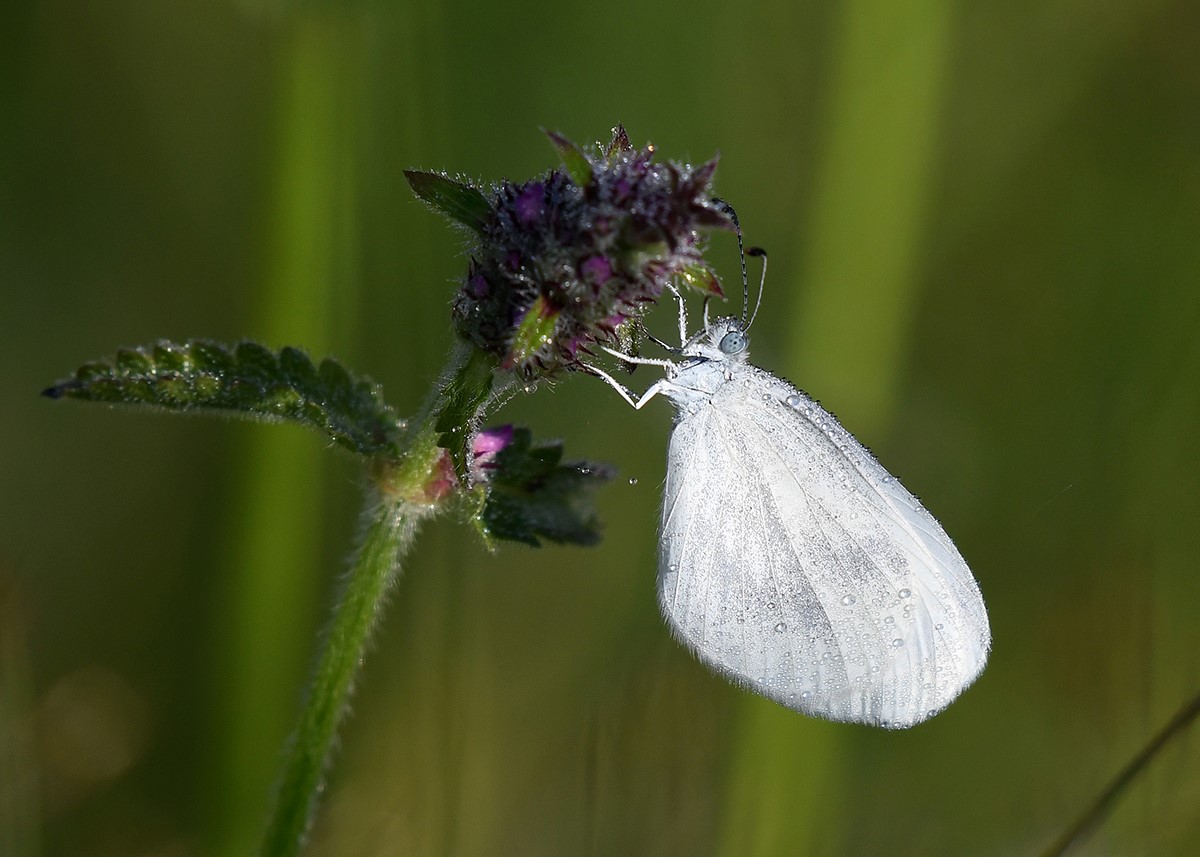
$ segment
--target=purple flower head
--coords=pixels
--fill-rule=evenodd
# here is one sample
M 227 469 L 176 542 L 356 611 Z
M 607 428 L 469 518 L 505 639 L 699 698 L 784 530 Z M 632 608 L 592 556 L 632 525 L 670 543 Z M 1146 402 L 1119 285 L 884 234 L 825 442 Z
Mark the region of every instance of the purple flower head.
M 729 219 L 709 195 L 716 159 L 699 166 L 654 162 L 654 148 L 633 149 L 622 128 L 616 128 L 612 143 L 603 150 L 585 152 L 557 134 L 549 135 L 563 157 L 563 166 L 532 182 L 501 182 L 488 199 L 465 185 L 447 190 L 448 180 L 427 179 L 438 193 L 448 193 L 456 208 L 447 212 L 473 228 L 480 237 L 464 286 L 456 297 L 452 313 L 459 336 L 498 359 L 502 367 L 531 380 L 578 366 L 576 352 L 595 342 L 614 343 L 620 326 L 637 319 L 673 279 L 720 294 L 719 285 L 703 259 L 702 230 L 733 227 Z
M 468 278 L 467 287 L 472 293 L 475 298 L 482 298 L 486 297 L 488 290 L 488 283 L 485 277 L 476 272 Z
M 514 200 L 514 208 L 517 218 L 523 223 L 531 223 L 539 219 L 543 212 L 543 198 L 545 189 L 541 182 L 531 182 L 523 188 Z
M 603 256 L 592 256 L 583 262 L 580 267 L 581 273 L 584 279 L 598 286 L 602 285 L 613 276 L 613 268 L 610 262 Z

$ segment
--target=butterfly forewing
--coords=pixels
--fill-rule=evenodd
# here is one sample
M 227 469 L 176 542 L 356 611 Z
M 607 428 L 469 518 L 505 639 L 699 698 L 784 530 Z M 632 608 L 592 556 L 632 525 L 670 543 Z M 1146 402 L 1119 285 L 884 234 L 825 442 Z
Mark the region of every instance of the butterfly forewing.
M 791 708 L 825 718 L 904 728 L 921 721 L 947 705 L 982 669 L 990 640 L 982 599 L 967 566 L 936 520 L 829 413 L 784 381 L 744 363 L 727 366 L 726 379 L 705 403 L 682 405 L 671 440 L 660 543 L 659 590 L 663 611 L 678 636 L 715 670 Z M 686 368 L 675 381 L 687 385 Z

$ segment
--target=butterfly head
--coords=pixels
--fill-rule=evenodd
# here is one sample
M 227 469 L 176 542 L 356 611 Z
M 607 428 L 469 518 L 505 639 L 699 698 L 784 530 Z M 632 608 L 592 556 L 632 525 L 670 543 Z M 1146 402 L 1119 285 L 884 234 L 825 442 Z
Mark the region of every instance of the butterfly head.
M 703 330 L 698 333 L 683 347 L 682 352 L 685 357 L 709 361 L 741 363 L 747 361 L 749 339 L 740 320 L 733 317 L 723 317 L 714 320 Z

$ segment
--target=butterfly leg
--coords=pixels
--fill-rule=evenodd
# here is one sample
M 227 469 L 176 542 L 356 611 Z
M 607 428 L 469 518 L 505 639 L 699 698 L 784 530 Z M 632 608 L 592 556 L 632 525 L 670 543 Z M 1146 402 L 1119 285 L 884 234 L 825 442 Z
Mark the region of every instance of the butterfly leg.
M 594 366 L 586 364 L 581 364 L 584 369 L 607 383 L 630 405 L 636 410 L 640 410 L 647 402 L 664 389 L 667 384 L 666 379 L 661 379 L 650 386 L 640 398 L 635 399 L 630 391 L 613 378 L 610 374 Z
M 665 359 L 646 358 L 638 356 L 628 355 L 616 350 L 601 345 L 600 348 L 611 355 L 628 363 L 640 365 L 649 365 L 661 367 L 670 370 L 674 369 L 675 365 L 672 361 Z

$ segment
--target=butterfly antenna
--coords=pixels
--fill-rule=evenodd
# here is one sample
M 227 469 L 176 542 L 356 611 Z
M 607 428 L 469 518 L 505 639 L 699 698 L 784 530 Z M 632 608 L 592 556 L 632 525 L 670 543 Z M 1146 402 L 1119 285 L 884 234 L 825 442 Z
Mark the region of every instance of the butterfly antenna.
M 728 215 L 734 226 L 738 244 L 741 269 L 741 276 L 743 287 L 743 307 L 741 319 L 741 327 L 744 331 L 748 327 L 747 320 L 749 305 L 749 295 L 746 256 L 744 249 L 742 232 L 740 228 L 740 223 L 735 211 L 731 205 L 723 199 L 713 198 L 712 202 Z
M 743 328 L 747 331 L 754 321 L 760 308 L 765 284 L 765 279 L 767 267 L 767 253 L 763 248 L 757 247 L 751 247 L 747 252 L 748 255 L 762 259 L 762 270 L 759 289 L 754 310 L 750 318 L 749 323 Z

